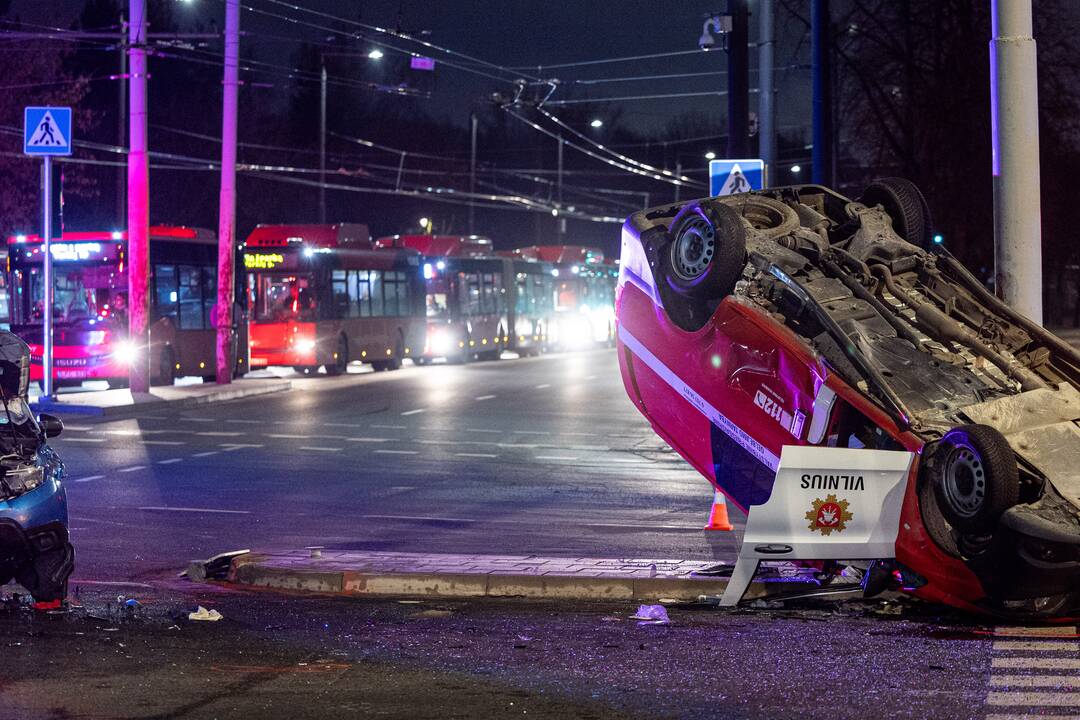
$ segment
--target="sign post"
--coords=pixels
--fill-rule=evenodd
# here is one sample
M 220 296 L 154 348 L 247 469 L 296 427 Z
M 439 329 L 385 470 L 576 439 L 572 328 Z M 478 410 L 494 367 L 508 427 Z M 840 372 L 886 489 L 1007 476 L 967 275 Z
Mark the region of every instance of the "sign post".
M 70 108 L 50 107 L 26 107 L 24 111 L 24 154 L 43 157 L 42 188 L 42 235 L 44 246 L 43 269 L 44 299 L 42 366 L 42 395 L 49 400 L 56 399 L 53 374 L 53 298 L 52 241 L 54 231 L 63 229 L 52 227 L 53 210 L 52 203 L 52 155 L 66 156 L 71 154 L 72 117 Z

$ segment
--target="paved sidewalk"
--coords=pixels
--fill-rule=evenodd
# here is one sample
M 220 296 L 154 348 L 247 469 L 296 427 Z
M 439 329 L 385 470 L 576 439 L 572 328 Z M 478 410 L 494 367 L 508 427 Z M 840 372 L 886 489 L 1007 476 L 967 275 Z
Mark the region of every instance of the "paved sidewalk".
M 44 411 L 57 414 L 100 415 L 115 417 L 131 416 L 158 407 L 183 407 L 237 399 L 290 390 L 292 386 L 291 381 L 275 379 L 239 379 L 228 385 L 220 386 L 215 383 L 210 383 L 153 387 L 149 393 L 133 393 L 127 389 L 61 393 L 55 402 L 42 402 L 40 397 L 31 396 L 31 407 L 38 412 Z
M 478 555 L 306 550 L 280 553 L 252 553 L 233 558 L 228 582 L 239 585 L 307 592 L 362 596 L 519 597 L 588 600 L 659 599 L 696 600 L 700 595 L 720 595 L 726 586 L 726 579 L 694 576 L 695 572 L 717 565 L 713 562 L 664 559 L 576 558 L 517 555 Z

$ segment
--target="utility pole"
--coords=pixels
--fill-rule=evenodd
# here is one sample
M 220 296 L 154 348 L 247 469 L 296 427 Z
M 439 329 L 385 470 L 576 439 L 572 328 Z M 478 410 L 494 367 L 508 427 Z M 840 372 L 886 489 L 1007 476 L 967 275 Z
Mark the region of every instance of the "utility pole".
M 832 170 L 832 151 L 833 133 L 831 72 L 829 68 L 830 48 L 830 13 L 828 0 L 811 0 L 811 41 L 812 103 L 812 182 L 828 186 L 833 183 Z
M 557 211 L 561 213 L 563 198 L 563 179 L 564 157 L 564 141 L 561 135 L 558 137 L 557 168 L 557 182 L 556 205 Z M 557 217 L 557 233 L 561 238 L 565 233 L 565 218 L 561 217 Z
M 727 158 L 746 158 L 749 154 L 749 63 L 748 40 L 748 0 L 729 0 L 728 4 L 732 22 L 731 31 L 728 38 L 728 94 L 729 105 Z
M 123 148 L 127 146 L 127 135 L 126 130 L 127 114 L 128 50 L 127 39 L 128 25 L 122 11 L 120 21 L 121 31 L 119 45 L 120 54 L 119 59 L 119 78 L 117 128 L 117 146 Z M 126 198 L 127 194 L 126 179 L 126 169 L 120 165 L 117 169 L 116 186 L 116 218 L 118 229 L 126 226 Z
M 129 0 L 129 97 L 129 130 L 130 146 L 128 156 L 128 238 L 129 338 L 134 344 L 134 356 L 129 369 L 129 385 L 132 393 L 148 393 L 150 385 L 149 329 L 149 188 L 147 114 L 147 60 L 146 49 L 147 35 L 146 0 Z
M 477 141 L 478 119 L 476 113 L 470 114 L 471 136 L 470 165 L 470 178 L 469 189 L 470 195 L 475 195 L 477 154 Z M 470 197 L 469 206 L 468 226 L 470 235 L 475 234 L 475 197 Z
M 681 179 L 680 182 L 674 185 L 674 202 L 678 203 L 680 201 L 680 197 L 682 184 Z M 676 178 L 682 178 L 682 165 L 681 160 L 676 160 Z
M 320 130 L 319 134 L 320 144 L 320 169 L 319 208 L 319 220 L 321 224 L 326 224 L 327 220 L 326 205 L 326 134 L 327 120 L 326 116 L 327 102 L 327 72 L 324 58 L 321 66 L 320 91 Z
M 994 195 L 995 289 L 999 296 L 1015 310 L 1038 324 L 1042 323 L 1042 289 L 1039 137 L 1036 56 L 1036 43 L 1033 37 L 1032 0 L 992 0 L 992 35 L 990 51 L 991 77 L 992 167 Z
M 226 0 L 224 60 L 221 174 L 218 235 L 218 264 L 216 338 L 216 380 L 218 384 L 230 384 L 235 364 L 233 349 L 233 333 L 236 191 L 236 174 L 238 97 L 239 31 L 240 13 L 239 0 Z
M 774 80 L 774 0 L 758 0 L 759 26 L 759 113 L 759 155 L 764 162 L 766 175 L 765 186 L 771 185 L 769 174 L 774 173 L 775 155 L 775 129 Z

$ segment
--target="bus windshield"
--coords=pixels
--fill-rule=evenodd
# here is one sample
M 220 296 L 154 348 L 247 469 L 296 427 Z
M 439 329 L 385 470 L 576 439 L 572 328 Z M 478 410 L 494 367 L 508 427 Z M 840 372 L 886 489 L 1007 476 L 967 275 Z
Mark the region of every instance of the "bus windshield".
M 56 322 L 73 322 L 83 320 L 106 320 L 111 318 L 126 323 L 127 303 L 127 275 L 110 266 L 54 266 L 55 280 L 53 314 Z M 14 285 L 18 291 L 28 293 L 29 303 L 15 302 L 13 320 L 15 324 L 40 324 L 44 319 L 44 280 L 42 267 L 30 267 L 14 272 Z
M 426 313 L 428 318 L 445 319 L 450 317 L 448 300 L 449 292 L 449 278 L 445 277 L 432 278 L 426 281 Z
M 256 283 L 254 289 L 254 310 L 256 322 L 279 322 L 288 320 L 315 321 L 316 303 L 311 276 L 304 274 L 260 273 L 255 275 Z

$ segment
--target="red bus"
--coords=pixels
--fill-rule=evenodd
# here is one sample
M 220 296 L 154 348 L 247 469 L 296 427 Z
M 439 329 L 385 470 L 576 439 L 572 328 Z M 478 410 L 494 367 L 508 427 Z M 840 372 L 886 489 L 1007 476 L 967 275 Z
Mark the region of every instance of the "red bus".
M 136 346 L 128 340 L 126 248 L 126 232 L 97 231 L 93 232 L 67 232 L 51 244 L 54 270 L 54 377 L 59 385 L 81 384 L 84 380 L 106 380 L 117 386 L 125 385 Z M 212 318 L 216 302 L 217 244 L 213 231 L 186 227 L 156 226 L 150 228 L 151 300 L 150 350 L 151 380 L 156 384 L 171 384 L 178 375 L 193 375 L 214 378 L 216 332 Z M 43 246 L 38 236 L 17 235 L 8 238 L 7 284 L 10 290 L 11 329 L 31 347 L 31 381 L 41 381 L 44 303 Z M 237 358 L 237 372 L 245 371 L 246 356 Z
M 350 361 L 370 363 L 377 370 L 399 369 L 404 358 L 416 355 L 425 342 L 424 286 L 419 253 L 411 249 L 374 249 L 366 225 L 343 224 L 335 225 L 259 225 L 246 240 L 243 257 L 247 278 L 251 367 L 288 366 L 308 375 L 323 367 L 328 375 L 342 374 Z
M 445 236 L 414 235 L 381 238 L 376 243 L 384 247 L 409 247 L 422 252 L 426 284 L 427 338 L 423 353 L 417 359 L 422 363 L 441 357 L 455 363 L 467 362 L 473 359 L 499 359 L 503 350 L 511 350 L 523 355 L 539 353 L 546 338 L 548 319 L 552 313 L 551 267 L 543 263 L 494 256 L 490 239 L 474 236 Z
M 597 345 L 613 345 L 615 337 L 614 295 L 618 276 L 618 266 L 606 262 L 602 251 L 590 247 L 566 245 L 532 246 L 511 251 L 515 257 L 533 259 L 550 263 L 554 268 L 554 314 L 548 345 L 552 348 L 566 350 L 583 349 Z

